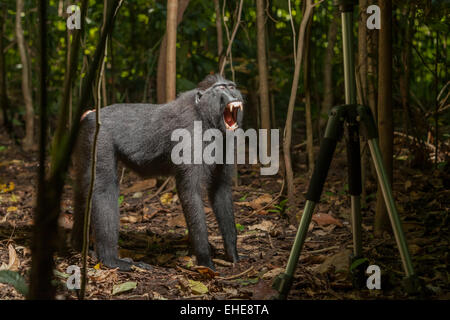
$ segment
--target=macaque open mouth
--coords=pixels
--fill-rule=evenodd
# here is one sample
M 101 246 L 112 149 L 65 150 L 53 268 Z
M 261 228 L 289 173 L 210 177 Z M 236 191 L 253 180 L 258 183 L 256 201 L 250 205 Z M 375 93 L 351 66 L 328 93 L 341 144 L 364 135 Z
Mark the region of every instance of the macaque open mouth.
M 237 119 L 238 110 L 240 109 L 241 111 L 243 110 L 243 106 L 242 102 L 238 101 L 234 101 L 227 104 L 223 114 L 223 118 L 225 125 L 226 129 L 230 130 L 234 130 L 238 128 Z

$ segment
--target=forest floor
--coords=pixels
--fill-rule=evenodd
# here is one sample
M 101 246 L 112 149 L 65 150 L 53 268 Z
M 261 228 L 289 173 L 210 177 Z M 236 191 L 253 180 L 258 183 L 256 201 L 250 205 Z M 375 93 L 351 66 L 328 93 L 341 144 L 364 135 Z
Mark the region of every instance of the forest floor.
M 283 182 L 280 176 L 260 176 L 258 166 L 241 166 L 239 170 L 240 185 L 233 188 L 234 207 L 238 232 L 238 252 L 247 258 L 234 265 L 225 261 L 222 242 L 214 215 L 205 201 L 205 209 L 217 272 L 213 275 L 208 269 L 196 267 L 194 258 L 188 248 L 187 230 L 179 201 L 172 182 L 160 194 L 155 194 L 165 179 L 141 179 L 128 170 L 124 171 L 121 183 L 121 195 L 119 199 L 121 215 L 120 255 L 152 264 L 153 270 L 149 271 L 137 269 L 131 272 L 109 270 L 90 258 L 87 299 L 270 299 L 274 293 L 271 284 L 275 276 L 284 270 L 297 228 L 289 223 L 283 212 L 282 198 L 277 198 Z M 398 251 L 393 236 L 387 232 L 381 237 L 373 237 L 373 231 L 376 185 L 373 179 L 368 179 L 363 210 L 363 250 L 370 263 L 378 265 L 382 271 L 381 290 L 353 289 L 349 275 L 349 255 L 352 249 L 352 239 L 350 221 L 350 202 L 347 192 L 346 164 L 344 144 L 340 143 L 333 161 L 321 201 L 316 208 L 296 273 L 289 299 L 450 299 L 449 280 L 449 225 L 450 173 L 444 169 L 426 170 L 411 169 L 408 159 L 412 157 L 404 143 L 396 138 L 395 150 L 394 193 L 416 271 L 423 284 L 423 291 L 417 296 L 407 296 L 401 282 L 404 275 Z M 36 175 L 38 164 L 36 153 L 25 153 L 8 139 L 4 133 L 0 134 L 0 269 L 18 270 L 28 282 L 31 263 L 30 244 L 33 206 L 36 198 Z M 72 223 L 72 179 L 69 175 L 62 202 L 61 231 L 61 248 L 55 257 L 56 263 L 55 277 L 58 299 L 76 299 L 76 292 L 66 289 L 67 267 L 74 264 L 81 266 L 80 256 L 65 245 L 68 232 Z M 295 160 L 297 173 L 295 181 L 298 195 L 296 212 L 301 215 L 305 200 L 304 196 L 308 185 L 304 149 Z M 21 299 L 25 298 L 9 285 L 0 283 L 0 299 Z

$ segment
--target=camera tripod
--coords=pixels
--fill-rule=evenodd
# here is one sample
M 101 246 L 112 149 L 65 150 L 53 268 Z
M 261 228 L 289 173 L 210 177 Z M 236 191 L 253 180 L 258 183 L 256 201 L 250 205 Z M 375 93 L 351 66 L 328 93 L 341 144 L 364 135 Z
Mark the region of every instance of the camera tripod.
M 345 92 L 345 105 L 337 106 L 330 110 L 328 121 L 306 197 L 307 201 L 301 219 L 285 272 L 281 274 L 275 279 L 272 287 L 278 291 L 277 299 L 286 299 L 292 285 L 293 277 L 305 240 L 315 206 L 319 201 L 332 159 L 338 142 L 345 131 L 348 166 L 348 184 L 351 197 L 351 221 L 353 237 L 353 252 L 350 259 L 357 266 L 352 270 L 353 282 L 356 287 L 362 287 L 365 283 L 365 271 L 368 263 L 362 263 L 362 243 L 360 199 L 362 189 L 361 178 L 360 139 L 360 126 L 364 129 L 363 134 L 367 141 L 390 220 L 395 238 L 406 275 L 405 284 L 407 292 L 413 292 L 417 287 L 417 278 L 415 274 L 398 213 L 394 201 L 391 187 L 383 163 L 378 141 L 378 133 L 372 113 L 369 107 L 356 104 L 356 88 L 354 70 L 352 38 L 353 14 L 354 0 L 337 0 L 341 14 L 342 27 Z

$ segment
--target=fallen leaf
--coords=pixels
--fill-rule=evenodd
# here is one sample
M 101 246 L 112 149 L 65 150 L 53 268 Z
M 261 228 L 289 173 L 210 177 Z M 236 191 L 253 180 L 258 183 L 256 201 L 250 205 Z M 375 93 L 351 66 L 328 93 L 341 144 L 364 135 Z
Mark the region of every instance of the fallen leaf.
M 66 229 L 72 229 L 73 225 L 73 215 L 71 214 L 62 213 L 58 219 L 58 225 L 63 228 Z
M 263 207 L 272 201 L 272 196 L 269 194 L 264 194 L 259 197 L 251 201 L 246 201 L 234 202 L 238 205 L 246 206 L 251 207 L 256 210 L 257 210 Z
M 238 295 L 238 290 L 236 288 L 230 287 L 223 287 L 223 291 L 228 294 L 232 296 L 234 296 Z
M 248 227 L 249 230 L 254 230 L 256 229 L 269 232 L 274 226 L 274 225 L 271 221 L 267 220 L 263 220 L 260 224 L 256 224 Z
M 126 282 L 116 285 L 113 286 L 112 295 L 116 295 L 121 293 L 135 289 L 137 286 L 137 282 L 128 281 L 130 282 Z
M 120 222 L 125 223 L 135 223 L 140 222 L 141 219 L 142 221 L 142 217 L 131 216 L 131 215 L 129 216 L 124 216 L 120 218 Z
M 193 294 L 199 294 L 197 295 L 209 293 L 208 292 L 208 288 L 202 283 L 198 281 L 190 280 L 189 281 L 189 286 Z
M 340 221 L 329 214 L 325 213 L 318 213 L 312 216 L 312 220 L 318 224 L 320 226 L 324 225 L 328 225 L 333 224 L 341 227 L 343 226 L 341 222 L 342 221 Z
M 315 270 L 320 273 L 326 273 L 329 269 L 329 268 L 333 266 L 336 272 L 341 272 L 339 271 L 348 272 L 350 266 L 349 255 L 351 254 L 351 250 L 346 249 L 334 255 L 327 257 L 323 263 L 318 266 Z
M 219 275 L 219 273 L 207 267 L 203 266 L 197 266 L 193 268 L 201 274 L 206 276 L 210 278 L 213 278 Z
M 17 211 L 18 208 L 13 206 L 7 208 L 7 212 L 12 212 Z
M 152 293 L 153 295 L 153 299 L 156 300 L 169 300 L 158 293 L 159 292 L 154 291 Z
M 141 198 L 143 195 L 143 193 L 141 192 L 135 192 L 132 197 L 133 198 Z
M 263 274 L 262 279 L 272 279 L 279 275 L 280 274 L 284 272 L 284 268 L 275 268 Z
M 9 254 L 9 261 L 8 266 L 9 266 L 8 270 L 14 271 L 18 271 L 20 264 L 20 262 L 17 256 L 16 250 L 14 248 L 12 244 L 9 244 L 8 248 Z
M 20 261 L 17 256 L 16 250 L 14 248 L 12 244 L 9 244 L 8 246 L 9 258 L 8 264 L 2 263 L 1 267 L 0 265 L 0 270 L 7 270 L 14 271 L 18 271 L 20 265 Z
M 164 193 L 160 198 L 160 200 L 161 204 L 166 205 L 170 205 L 172 203 L 173 199 L 173 194 L 170 192 L 166 193 Z
M 181 214 L 176 214 L 172 216 L 168 219 L 167 226 L 172 227 L 186 227 L 186 222 L 183 214 L 179 213 Z
M 158 255 L 156 261 L 157 259 L 158 264 L 163 265 L 173 258 L 174 258 L 174 255 L 169 253 L 164 254 Z

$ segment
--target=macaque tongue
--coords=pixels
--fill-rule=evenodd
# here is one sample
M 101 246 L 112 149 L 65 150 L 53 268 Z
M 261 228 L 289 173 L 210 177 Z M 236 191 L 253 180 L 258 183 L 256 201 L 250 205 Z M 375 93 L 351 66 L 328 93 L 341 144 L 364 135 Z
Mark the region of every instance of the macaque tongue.
M 224 113 L 224 119 L 229 126 L 230 124 L 230 126 L 234 124 L 234 121 L 233 116 L 227 109 Z

